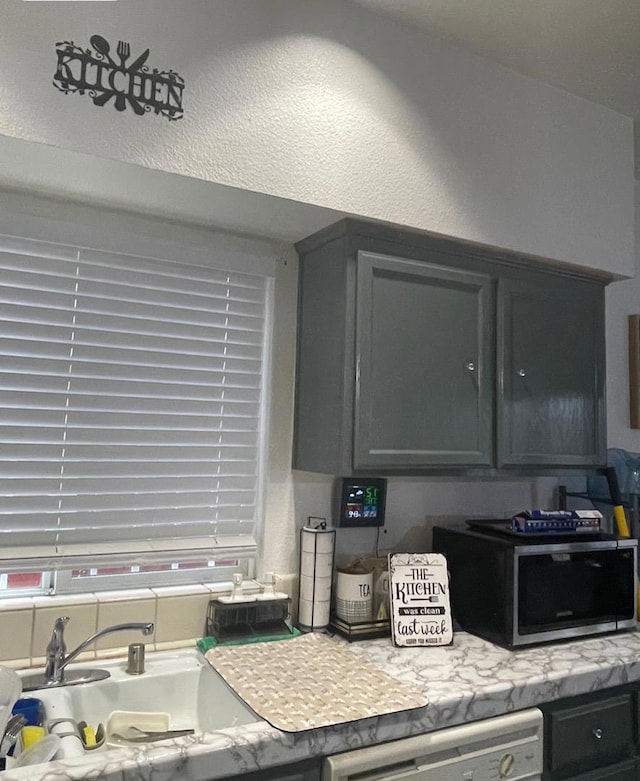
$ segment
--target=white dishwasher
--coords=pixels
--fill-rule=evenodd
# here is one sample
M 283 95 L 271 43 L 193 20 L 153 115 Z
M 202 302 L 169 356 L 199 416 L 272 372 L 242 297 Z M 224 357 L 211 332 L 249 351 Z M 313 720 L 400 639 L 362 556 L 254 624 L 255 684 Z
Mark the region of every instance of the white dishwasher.
M 539 781 L 543 767 L 543 714 L 538 708 L 531 709 L 453 727 L 368 748 L 358 749 L 324 759 L 322 781 L 425 781 L 519 781 L 523 779 Z

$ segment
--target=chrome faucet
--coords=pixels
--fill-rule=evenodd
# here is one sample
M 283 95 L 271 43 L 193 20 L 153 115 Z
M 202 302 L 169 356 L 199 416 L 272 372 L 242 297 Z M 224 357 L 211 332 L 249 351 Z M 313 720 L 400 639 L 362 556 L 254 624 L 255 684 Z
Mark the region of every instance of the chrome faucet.
M 148 636 L 154 632 L 154 623 L 126 623 L 113 625 L 97 632 L 79 644 L 74 650 L 67 654 L 64 638 L 64 629 L 70 617 L 64 616 L 55 620 L 52 636 L 47 646 L 46 653 L 47 660 L 44 674 L 44 678 L 47 685 L 60 685 L 64 679 L 64 671 L 68 664 L 74 660 L 82 651 L 99 638 L 117 631 L 130 630 L 140 630 L 144 636 Z

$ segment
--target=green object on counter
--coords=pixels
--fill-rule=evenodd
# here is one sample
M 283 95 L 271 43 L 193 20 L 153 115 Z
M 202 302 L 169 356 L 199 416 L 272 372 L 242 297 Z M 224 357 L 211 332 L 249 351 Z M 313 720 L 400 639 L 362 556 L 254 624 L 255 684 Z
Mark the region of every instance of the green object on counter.
M 257 636 L 246 638 L 229 640 L 221 642 L 217 641 L 215 637 L 205 637 L 196 641 L 197 648 L 204 654 L 212 648 L 219 646 L 231 646 L 285 640 L 302 635 L 301 631 L 293 627 L 290 634 L 284 634 Z

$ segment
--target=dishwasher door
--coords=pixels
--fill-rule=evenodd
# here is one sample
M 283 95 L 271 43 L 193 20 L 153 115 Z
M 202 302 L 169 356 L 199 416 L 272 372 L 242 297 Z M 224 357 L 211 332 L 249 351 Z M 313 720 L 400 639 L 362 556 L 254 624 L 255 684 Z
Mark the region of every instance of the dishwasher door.
M 515 713 L 449 728 L 368 748 L 352 751 L 326 758 L 323 765 L 323 781 L 432 781 L 517 781 L 524 779 L 539 781 L 543 766 L 543 714 L 538 708 L 533 708 Z

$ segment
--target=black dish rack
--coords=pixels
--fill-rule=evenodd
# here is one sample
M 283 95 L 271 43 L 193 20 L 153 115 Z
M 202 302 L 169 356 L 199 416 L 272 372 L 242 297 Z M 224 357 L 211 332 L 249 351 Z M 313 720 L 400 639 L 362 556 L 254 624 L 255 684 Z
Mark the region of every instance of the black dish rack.
M 275 599 L 231 602 L 224 602 L 218 599 L 211 600 L 208 605 L 206 624 L 206 632 L 208 637 L 213 637 L 220 643 L 232 640 L 242 640 L 267 636 L 273 636 L 291 634 L 292 630 L 287 622 L 290 614 L 290 598 L 273 598 Z

